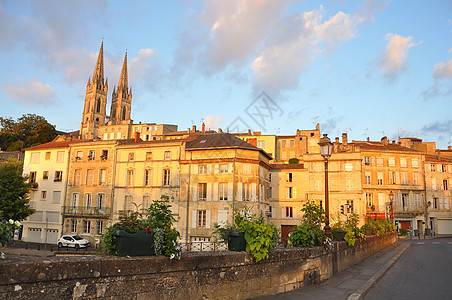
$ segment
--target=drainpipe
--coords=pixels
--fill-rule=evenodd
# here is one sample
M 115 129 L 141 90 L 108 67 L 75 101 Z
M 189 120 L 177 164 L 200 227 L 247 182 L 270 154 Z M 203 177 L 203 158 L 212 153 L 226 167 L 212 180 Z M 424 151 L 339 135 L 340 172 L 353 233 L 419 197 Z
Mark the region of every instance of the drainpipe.
M 71 150 L 70 146 L 69 146 L 67 158 L 66 174 L 64 190 L 64 194 L 62 199 L 64 199 L 63 202 L 63 213 L 64 211 L 64 207 L 66 203 L 67 191 L 68 187 L 69 169 L 70 160 Z M 64 215 L 62 212 L 61 234 L 62 236 L 64 229 Z
M 114 205 L 115 189 L 116 173 L 117 157 L 117 147 L 118 143 L 117 141 L 114 145 L 114 149 L 113 164 L 112 170 L 111 195 L 111 207 L 110 218 L 109 222 L 110 222 L 109 226 L 111 226 L 113 225 Z
M 423 171 L 422 169 L 423 178 L 424 190 L 423 188 L 424 194 L 424 198 L 425 216 L 425 229 L 428 229 L 429 227 L 428 210 L 427 201 L 428 203 L 427 196 L 426 178 L 425 174 L 426 170 L 425 169 L 425 163 L 423 163 L 422 165 Z M 424 239 L 425 237 L 425 231 L 424 233 Z
M 189 232 L 189 211 L 190 193 L 190 186 L 191 168 L 191 163 L 188 163 L 188 169 L 189 167 L 188 175 L 187 194 L 187 201 L 186 220 L 186 245 L 189 245 L 189 238 L 188 240 Z M 192 154 L 190 151 L 190 161 L 192 161 Z M 188 247 L 187 249 L 189 249 Z
M 232 225 L 234 225 L 234 221 L 235 203 L 235 199 L 236 189 L 235 184 L 236 186 L 235 172 L 236 168 L 235 167 L 237 152 L 237 148 L 235 148 L 234 156 L 233 161 L 233 190 L 232 207 Z

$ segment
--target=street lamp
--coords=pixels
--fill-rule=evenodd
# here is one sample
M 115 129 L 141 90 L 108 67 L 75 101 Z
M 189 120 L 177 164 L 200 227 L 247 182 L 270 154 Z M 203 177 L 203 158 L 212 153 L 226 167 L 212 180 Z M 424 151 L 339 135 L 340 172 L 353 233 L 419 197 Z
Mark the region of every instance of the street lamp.
M 390 220 L 391 218 L 393 223 L 394 222 L 393 209 L 393 203 L 394 195 L 392 191 L 390 191 L 389 196 L 390 201 L 389 214 Z
M 328 179 L 328 160 L 331 156 L 333 147 L 333 145 L 330 141 L 330 140 L 327 136 L 327 134 L 324 134 L 322 138 L 320 140 L 318 144 L 320 147 L 321 155 L 324 159 L 325 165 L 325 205 L 326 221 L 324 229 L 327 236 L 327 237 L 331 238 L 331 235 L 329 223 L 329 202 Z

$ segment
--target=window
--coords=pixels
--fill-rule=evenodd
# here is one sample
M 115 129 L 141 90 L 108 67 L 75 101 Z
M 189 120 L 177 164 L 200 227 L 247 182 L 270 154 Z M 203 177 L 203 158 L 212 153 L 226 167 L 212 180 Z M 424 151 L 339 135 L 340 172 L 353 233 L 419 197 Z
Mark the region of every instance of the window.
M 435 172 L 436 170 L 436 166 L 433 164 L 430 165 L 430 170 L 431 172 Z
M 421 207 L 421 195 L 419 194 L 413 194 L 414 200 L 414 206 L 418 208 Z
M 418 159 L 413 159 L 411 160 L 412 164 L 412 168 L 418 168 Z
M 171 151 L 165 151 L 164 154 L 164 159 L 167 160 L 171 160 Z
M 77 170 L 75 170 L 74 173 L 74 185 L 78 185 L 77 186 L 81 184 L 81 170 L 79 169 Z
M 63 151 L 58 151 L 57 153 L 57 157 L 56 161 L 57 163 L 60 162 L 64 162 L 65 160 L 65 152 Z
M 409 194 L 403 193 L 401 194 L 402 206 L 403 210 L 405 210 L 408 206 L 408 204 Z
M 419 185 L 419 173 L 415 172 L 417 173 L 413 173 L 413 184 L 415 185 Z
M 269 173 L 269 182 L 273 181 L 272 180 L 272 175 L 273 174 Z
M 88 156 L 88 160 L 94 160 L 95 158 L 95 152 L 94 150 L 90 150 Z
M 146 169 L 144 172 L 144 185 L 147 186 L 151 186 L 151 169 Z
M 219 183 L 219 190 L 218 188 L 219 196 L 219 200 L 222 201 L 227 201 L 228 199 L 228 184 L 224 182 L 223 183 Z
M 266 147 L 265 146 L 265 141 L 261 140 L 258 140 L 257 143 L 257 147 L 262 148 Z
M 290 147 L 294 147 L 295 145 L 295 141 L 294 140 L 290 140 L 289 143 L 290 143 Z
M 396 176 L 395 172 L 391 171 L 389 173 L 389 184 L 396 184 Z
M 170 186 L 171 182 L 171 170 L 169 169 L 164 169 L 163 172 L 163 185 L 166 186 Z
M 70 229 L 71 233 L 76 233 L 77 231 L 77 220 L 71 220 L 70 225 Z
M 219 169 L 220 169 L 220 173 L 228 173 L 228 165 L 226 164 L 220 164 Z
M 61 191 L 54 191 L 53 194 L 53 201 L 51 202 L 56 203 L 60 203 L 61 193 Z
M 128 155 L 128 160 L 130 161 L 134 161 L 134 152 L 129 152 Z
M 201 201 L 206 201 L 207 199 L 207 183 L 198 183 L 198 200 Z
M 373 205 L 373 194 L 371 193 L 366 193 L 366 204 L 369 208 L 370 207 Z
M 293 218 L 293 207 L 285 207 L 285 213 L 286 211 L 285 216 L 287 218 Z
M 83 151 L 77 151 L 76 154 L 76 160 L 82 160 L 83 158 Z
M 448 186 L 448 180 L 446 179 L 447 180 L 443 180 L 443 190 L 448 190 L 449 189 Z
M 207 166 L 205 165 L 200 165 L 199 168 L 199 174 L 206 174 L 207 172 Z
M 287 173 L 286 176 L 286 182 L 292 182 L 293 178 L 293 177 L 292 173 Z
M 126 183 L 127 186 L 132 186 L 134 182 L 134 170 L 127 170 L 127 174 Z
M 389 158 L 388 159 L 388 164 L 389 166 L 394 167 L 395 165 L 395 158 L 391 157 Z
M 127 195 L 125 196 L 124 205 L 124 210 L 128 211 L 132 211 L 133 209 L 133 196 L 129 195 Z
M 282 148 L 286 147 L 286 141 L 284 140 L 282 141 L 281 142 L 281 146 Z
M 377 175 L 377 185 L 383 185 L 383 174 L 382 172 L 378 172 Z
M 439 207 L 439 202 L 437 197 L 433 197 L 433 207 L 434 209 L 438 209 Z
M 76 208 L 78 204 L 79 197 L 79 193 L 73 193 L 71 199 L 70 205 L 71 209 L 76 209 Z
M 92 206 L 92 194 L 90 193 L 86 193 L 85 196 L 85 208 L 86 210 L 90 210 Z
M 31 183 L 35 183 L 37 178 L 37 172 L 30 172 L 30 176 L 29 181 Z
M 401 172 L 401 184 L 406 185 L 408 184 L 408 176 L 407 172 Z
M 432 183 L 432 190 L 437 190 L 437 185 L 436 178 L 433 178 L 431 179 Z
M 450 210 L 450 205 L 451 199 L 452 198 L 448 197 L 444 199 L 444 209 L 446 210 Z
M 243 174 L 251 174 L 251 165 L 249 164 L 243 164 Z
M 40 158 L 40 154 L 39 152 L 37 153 L 31 153 L 30 162 L 31 163 L 39 163 Z
M 90 232 L 91 221 L 89 220 L 83 220 L 83 233 L 87 234 L 91 233 Z
M 268 197 L 271 199 L 272 197 L 272 187 L 269 187 Z
M 42 201 L 43 200 L 45 200 L 47 195 L 47 192 L 46 191 L 42 191 L 41 194 Z
M 366 165 L 370 165 L 370 157 L 363 157 L 363 163 Z
M 51 156 L 51 152 L 46 152 L 45 155 L 45 160 L 50 160 Z
M 96 234 L 102 234 L 103 232 L 103 221 L 96 221 Z
M 347 178 L 346 183 L 345 189 L 348 191 L 350 191 L 354 190 L 354 181 L 352 179 L 348 179 Z
M 56 182 L 60 182 L 62 181 L 63 173 L 62 171 L 56 171 L 55 173 L 55 177 L 54 181 Z
M 353 200 L 347 200 L 346 203 L 346 213 L 349 214 L 353 213 L 354 209 L 354 207 Z
M 99 172 L 99 184 L 105 184 L 106 182 L 106 170 L 104 169 L 100 169 Z
M 286 198 L 288 199 L 292 199 L 293 197 L 293 187 L 287 187 L 286 190 Z
M 250 201 L 250 184 L 248 183 L 242 183 L 242 201 Z
M 96 208 L 98 209 L 102 209 L 104 206 L 105 198 L 105 194 L 101 193 L 98 193 L 96 199 Z
M 345 171 L 353 171 L 353 163 L 346 163 L 345 166 Z
M 383 158 L 379 157 L 377 157 L 377 166 L 383 166 L 384 164 Z
M 152 159 L 152 152 L 146 152 L 146 161 L 151 161 Z
M 101 160 L 107 160 L 108 158 L 108 150 L 102 150 L 102 152 L 101 157 L 100 155 Z
M 371 183 L 371 174 L 370 172 L 366 172 L 365 175 L 365 183 L 366 185 L 370 185 Z
M 441 171 L 443 172 L 447 172 L 447 170 L 446 165 L 441 165 Z
M 400 158 L 400 166 L 403 167 L 407 167 L 407 162 L 406 158 Z
M 198 219 L 197 226 L 203 228 L 207 227 L 206 226 L 207 214 L 206 210 L 199 210 L 197 211 L 198 215 Z
M 91 170 L 87 170 L 87 174 L 86 183 L 88 185 L 93 185 L 94 174 L 94 170 L 90 169 Z
M 48 176 L 49 172 L 47 171 L 43 171 L 43 178 L 42 176 L 43 180 L 47 180 L 49 175 Z
M 287 160 L 287 153 L 286 152 L 282 152 L 281 157 L 282 160 L 285 161 Z

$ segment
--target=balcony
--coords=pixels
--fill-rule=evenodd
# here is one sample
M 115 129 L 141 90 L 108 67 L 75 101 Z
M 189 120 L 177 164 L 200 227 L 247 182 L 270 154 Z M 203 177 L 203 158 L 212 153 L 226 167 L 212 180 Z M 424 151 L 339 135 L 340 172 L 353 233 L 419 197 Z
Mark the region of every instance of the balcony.
M 103 207 L 101 208 L 95 207 L 77 206 L 79 207 L 69 206 L 63 206 L 63 209 L 62 214 L 66 216 L 88 216 L 105 217 L 109 217 L 111 213 L 111 208 L 109 207 Z

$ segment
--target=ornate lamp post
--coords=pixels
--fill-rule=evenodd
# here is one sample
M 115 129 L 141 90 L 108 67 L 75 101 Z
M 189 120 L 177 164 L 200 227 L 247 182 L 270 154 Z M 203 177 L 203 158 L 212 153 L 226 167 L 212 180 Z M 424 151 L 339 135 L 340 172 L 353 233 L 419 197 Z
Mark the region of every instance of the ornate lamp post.
M 327 134 L 324 134 L 322 138 L 320 140 L 318 144 L 320 147 L 321 154 L 324 159 L 325 167 L 325 203 L 326 223 L 324 229 L 327 236 L 327 237 L 331 238 L 332 235 L 330 231 L 329 220 L 329 202 L 328 179 L 328 160 L 330 157 L 332 153 L 333 145 L 330 141 L 330 140 L 327 136 Z

